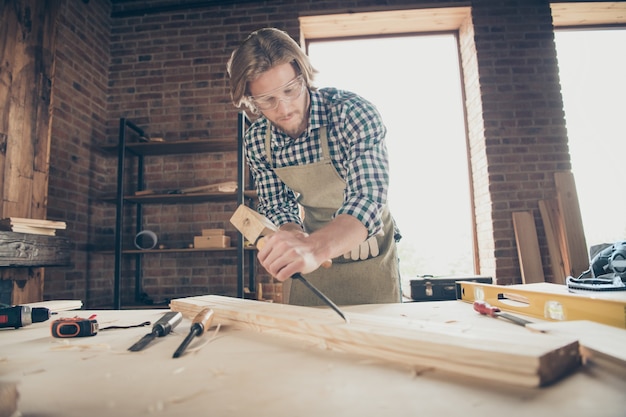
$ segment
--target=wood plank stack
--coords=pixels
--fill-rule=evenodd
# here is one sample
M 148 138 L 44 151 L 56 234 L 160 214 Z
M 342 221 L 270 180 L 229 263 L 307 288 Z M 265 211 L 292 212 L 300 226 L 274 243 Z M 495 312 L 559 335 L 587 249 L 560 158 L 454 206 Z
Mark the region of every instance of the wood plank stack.
M 187 318 L 191 319 L 204 308 L 209 307 L 215 311 L 215 324 L 253 330 L 268 334 L 294 338 L 309 343 L 322 349 L 334 350 L 363 357 L 369 357 L 384 362 L 392 362 L 412 367 L 432 369 L 515 385 L 534 387 L 554 382 L 580 365 L 579 343 L 574 339 L 555 337 L 542 333 L 534 333 L 512 325 L 515 337 L 490 328 L 455 326 L 445 323 L 353 313 L 348 315 L 350 323 L 345 323 L 330 309 L 297 306 L 209 295 L 171 300 L 170 307 L 173 311 L 179 311 Z
M 544 227 L 550 261 L 552 276 L 551 282 L 559 284 L 565 284 L 567 275 L 577 277 L 589 268 L 589 258 L 577 193 L 574 178 L 571 172 L 555 172 L 556 198 L 538 201 L 538 207 Z M 538 241 L 532 211 L 512 213 L 523 283 L 532 283 L 545 281 L 538 245 Z
M 39 234 L 37 235 L 56 236 L 56 230 L 62 230 L 66 229 L 66 223 L 61 221 L 56 221 L 36 219 L 13 217 L 0 219 L 0 230 L 7 231 L 12 231 L 18 233 Z

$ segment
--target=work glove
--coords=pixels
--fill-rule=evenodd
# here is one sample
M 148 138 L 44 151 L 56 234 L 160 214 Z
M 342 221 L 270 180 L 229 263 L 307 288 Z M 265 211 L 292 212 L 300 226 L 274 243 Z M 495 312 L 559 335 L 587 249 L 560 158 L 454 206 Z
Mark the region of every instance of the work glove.
M 351 250 L 351 251 L 344 254 L 344 259 L 351 259 L 354 261 L 360 260 L 364 260 L 375 257 L 379 255 L 379 249 L 377 239 L 376 240 L 377 235 L 374 235 L 366 240 L 356 247 Z

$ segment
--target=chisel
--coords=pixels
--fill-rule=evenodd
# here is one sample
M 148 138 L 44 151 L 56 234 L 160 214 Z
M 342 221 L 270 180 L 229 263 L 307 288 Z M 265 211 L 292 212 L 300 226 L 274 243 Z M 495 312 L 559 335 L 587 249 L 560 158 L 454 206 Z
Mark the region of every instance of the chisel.
M 213 310 L 209 308 L 205 308 L 196 315 L 193 320 L 190 329 L 189 333 L 180 345 L 173 355 L 173 358 L 177 358 L 181 356 L 184 352 L 194 337 L 202 335 L 208 329 L 209 329 L 213 320 L 214 314 Z
M 170 333 L 182 320 L 182 313 L 178 312 L 167 312 L 155 323 L 152 329 L 152 332 L 144 336 L 127 350 L 132 351 L 139 351 L 146 347 L 149 343 L 157 337 L 163 337 Z
M 314 286 L 299 273 L 292 275 L 291 279 L 296 279 L 303 283 L 310 290 L 321 300 L 328 306 L 332 308 L 341 318 L 343 318 L 346 323 L 349 323 L 349 319 L 345 315 L 333 301 L 331 300 L 324 294 Z

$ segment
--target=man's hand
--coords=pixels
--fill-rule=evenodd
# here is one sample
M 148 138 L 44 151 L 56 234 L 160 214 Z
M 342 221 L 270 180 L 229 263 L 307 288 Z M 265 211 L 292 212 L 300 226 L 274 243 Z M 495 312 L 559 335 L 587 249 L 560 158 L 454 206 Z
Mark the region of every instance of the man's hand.
M 280 230 L 265 238 L 263 244 L 258 253 L 258 258 L 262 266 L 275 278 L 282 282 L 289 278 L 294 274 L 299 272 L 305 274 L 318 269 L 320 265 L 326 261 L 323 257 L 315 256 L 319 252 L 313 239 L 311 239 L 307 233 L 296 230 L 284 231 L 286 230 Z
M 345 214 L 340 214 L 328 224 L 309 235 L 292 224 L 282 225 L 279 230 L 266 238 L 265 246 L 259 249 L 258 258 L 262 266 L 273 276 L 280 281 L 285 281 L 296 273 L 306 274 L 315 271 L 322 265 L 326 267 L 330 260 L 345 253 L 366 239 L 367 231 L 361 222 L 352 216 Z

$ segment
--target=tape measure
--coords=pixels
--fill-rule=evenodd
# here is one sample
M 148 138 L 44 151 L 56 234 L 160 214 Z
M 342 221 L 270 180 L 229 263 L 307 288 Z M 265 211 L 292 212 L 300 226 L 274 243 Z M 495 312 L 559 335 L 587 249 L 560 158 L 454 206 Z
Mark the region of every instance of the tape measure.
M 60 338 L 83 337 L 95 336 L 98 332 L 98 323 L 94 316 L 87 318 L 81 318 L 77 317 L 71 318 L 63 318 L 55 320 L 51 324 L 51 332 L 53 337 Z

